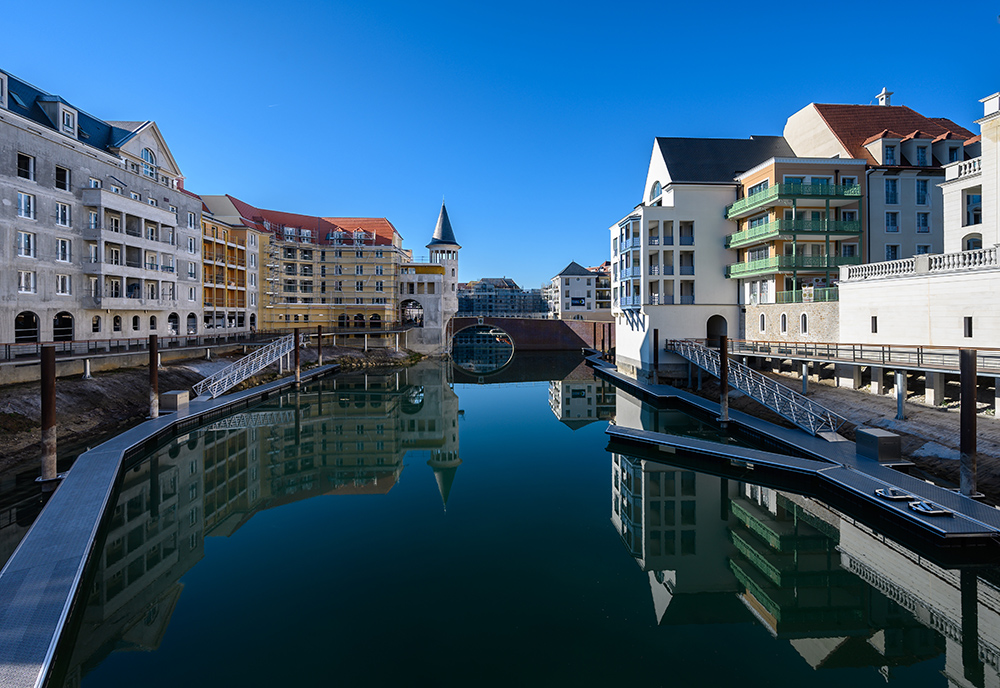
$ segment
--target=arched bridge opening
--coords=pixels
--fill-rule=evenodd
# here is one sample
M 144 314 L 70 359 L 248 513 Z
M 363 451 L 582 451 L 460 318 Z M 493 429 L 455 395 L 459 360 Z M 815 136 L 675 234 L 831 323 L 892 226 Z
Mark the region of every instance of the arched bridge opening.
M 514 354 L 514 341 L 510 335 L 497 325 L 476 323 L 465 327 L 453 333 L 451 343 L 452 359 L 455 366 L 468 373 L 476 375 L 486 375 L 500 371 L 510 363 Z

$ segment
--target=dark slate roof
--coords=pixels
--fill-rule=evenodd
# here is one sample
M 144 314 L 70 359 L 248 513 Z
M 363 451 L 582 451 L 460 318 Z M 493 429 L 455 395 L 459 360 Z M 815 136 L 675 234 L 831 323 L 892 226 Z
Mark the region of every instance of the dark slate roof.
M 737 175 L 773 157 L 794 157 L 793 151 L 782 136 L 757 136 L 747 139 L 675 138 L 657 136 L 656 141 L 673 182 L 704 183 L 732 183 Z
M 562 271 L 556 275 L 557 277 L 570 276 L 586 276 L 591 277 L 595 274 L 586 268 L 573 261 Z
M 437 245 L 453 245 L 458 246 L 448 215 L 444 202 L 442 202 L 442 206 L 434 233 L 431 241 L 427 246 L 429 247 Z

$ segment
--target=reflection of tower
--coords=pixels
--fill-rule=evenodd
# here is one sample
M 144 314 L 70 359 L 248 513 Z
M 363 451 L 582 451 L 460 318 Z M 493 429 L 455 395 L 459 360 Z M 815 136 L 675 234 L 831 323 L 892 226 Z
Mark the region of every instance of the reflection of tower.
M 431 451 L 431 459 L 426 463 L 432 468 L 435 477 L 445 510 L 446 511 L 448 498 L 453 481 L 458 467 L 462 462 L 458 455 L 457 451 Z
M 427 246 L 430 252 L 430 263 L 439 264 L 445 268 L 442 290 L 442 304 L 443 312 L 442 323 L 446 332 L 450 320 L 458 311 L 457 285 L 458 279 L 458 252 L 461 247 L 456 240 L 444 202 L 443 202 L 431 242 Z

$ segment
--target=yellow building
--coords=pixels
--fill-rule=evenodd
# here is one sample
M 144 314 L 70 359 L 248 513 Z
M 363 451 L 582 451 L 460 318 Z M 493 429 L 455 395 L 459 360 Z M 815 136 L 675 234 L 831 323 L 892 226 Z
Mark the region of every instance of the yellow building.
M 258 285 L 260 232 L 256 228 L 231 224 L 206 213 L 202 217 L 202 248 L 204 329 L 227 329 L 246 330 L 257 327 Z

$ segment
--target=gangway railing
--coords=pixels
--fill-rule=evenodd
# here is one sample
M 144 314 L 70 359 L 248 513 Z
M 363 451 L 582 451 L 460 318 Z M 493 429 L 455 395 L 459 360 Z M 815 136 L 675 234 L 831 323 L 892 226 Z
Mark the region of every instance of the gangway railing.
M 214 398 L 248 378 L 259 372 L 293 350 L 295 334 L 280 338 L 240 359 L 231 365 L 195 384 L 194 389 L 199 397 L 207 396 Z
M 846 422 L 844 418 L 808 398 L 730 358 L 728 362 L 728 381 L 731 388 L 738 390 L 762 404 L 812 435 L 816 435 L 822 432 L 835 432 Z M 667 340 L 665 350 L 676 353 L 716 377 L 720 375 L 720 356 L 718 351 L 689 340 Z

